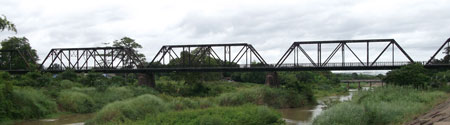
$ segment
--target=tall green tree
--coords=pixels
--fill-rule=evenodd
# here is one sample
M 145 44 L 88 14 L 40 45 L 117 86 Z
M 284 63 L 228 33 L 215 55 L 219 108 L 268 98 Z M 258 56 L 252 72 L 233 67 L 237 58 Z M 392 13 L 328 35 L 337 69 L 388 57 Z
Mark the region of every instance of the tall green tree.
M 117 40 L 113 41 L 113 46 L 116 47 L 123 47 L 130 48 L 135 52 L 137 57 L 144 63 L 146 59 L 144 54 L 140 53 L 139 53 L 137 49 L 141 49 L 143 47 L 133 39 L 128 37 L 124 37 L 119 40 Z
M 171 59 L 168 65 L 171 66 L 176 66 L 187 65 L 196 67 L 197 66 L 218 66 L 221 64 L 221 60 L 217 60 L 207 55 L 210 55 L 210 51 L 204 48 L 197 48 L 190 53 L 186 51 L 182 52 L 181 53 L 179 58 Z M 183 72 L 185 73 L 173 73 L 171 74 L 171 78 L 177 80 L 183 80 L 188 84 L 195 84 L 200 83 L 204 81 L 208 81 L 219 80 L 222 78 L 222 73 L 215 72 L 213 73 L 187 72 Z M 191 64 L 188 64 L 188 63 L 190 59 Z M 197 56 L 193 56 L 196 55 L 197 53 Z
M 417 88 L 422 87 L 420 88 L 425 88 L 425 85 L 430 82 L 430 78 L 426 73 L 429 71 L 420 64 L 416 63 L 415 64 L 411 64 L 404 66 L 403 67 L 399 69 L 393 70 L 387 73 L 385 78 L 383 80 L 388 83 L 391 84 L 402 86 L 413 86 Z
M 27 38 L 23 37 L 10 37 L 7 39 L 3 40 L 0 44 L 1 44 L 1 48 L 0 50 L 17 50 L 21 52 L 23 56 L 15 55 L 10 55 L 7 53 L 1 53 L 1 57 L 0 58 L 5 58 L 1 60 L 9 60 L 10 57 L 11 59 L 11 63 L 7 61 L 4 61 L 0 62 L 1 67 L 7 66 L 11 66 L 11 68 L 16 69 L 24 69 L 28 68 L 29 65 L 31 69 L 36 67 L 36 62 L 38 59 L 38 57 L 35 49 L 32 49 Z
M 15 26 L 16 25 L 11 22 L 7 20 L 6 16 L 3 15 L 3 17 L 0 17 L 0 31 L 4 31 L 5 29 L 10 31 L 17 32 L 17 31 Z

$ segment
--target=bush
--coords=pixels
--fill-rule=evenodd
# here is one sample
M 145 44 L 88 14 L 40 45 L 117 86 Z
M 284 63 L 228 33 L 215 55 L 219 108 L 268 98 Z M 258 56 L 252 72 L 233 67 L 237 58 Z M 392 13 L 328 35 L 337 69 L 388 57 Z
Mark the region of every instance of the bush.
M 353 96 L 352 102 L 342 103 L 332 107 L 320 115 L 314 120 L 314 124 L 327 124 L 331 123 L 346 124 L 387 124 L 400 123 L 408 120 L 412 118 L 416 115 L 426 111 L 434 105 L 438 101 L 446 98 L 446 94 L 444 92 L 436 91 L 422 91 L 415 89 L 407 87 L 390 87 L 386 88 L 377 88 L 372 91 L 363 91 Z M 357 116 L 347 117 L 347 115 L 352 115 L 347 113 L 359 114 Z M 361 119 L 360 116 L 366 117 Z
M 82 84 L 75 82 L 73 82 L 69 80 L 62 80 L 61 82 L 60 80 L 59 87 L 62 89 L 69 89 L 73 87 L 81 87 L 82 85 Z
M 20 86 L 29 86 L 38 87 L 42 87 L 46 86 L 51 85 L 52 82 L 51 81 L 52 79 L 51 74 L 47 73 L 35 72 L 29 72 L 24 75 L 22 75 L 20 80 L 19 80 L 17 85 Z
M 53 101 L 48 97 L 41 92 L 32 88 L 16 88 L 18 89 L 14 89 L 12 96 L 12 103 L 14 104 L 12 109 L 11 110 L 10 108 L 11 118 L 16 119 L 24 119 L 39 118 L 49 114 L 52 113 L 56 112 L 56 103 Z
M 78 79 L 77 73 L 73 72 L 75 71 L 73 70 L 68 69 L 70 70 L 66 70 L 63 72 L 58 74 L 57 77 L 58 79 L 63 80 L 77 81 Z
M 190 98 L 176 97 L 174 98 L 170 98 L 168 102 L 168 106 L 170 109 L 179 110 L 191 109 L 206 108 L 214 106 L 216 106 L 217 105 L 210 100 L 206 98 Z
M 144 116 L 152 114 L 156 114 L 167 110 L 167 109 L 166 105 L 162 99 L 153 95 L 145 94 L 147 95 L 142 95 L 135 98 L 130 99 L 122 101 L 117 101 L 109 104 L 102 108 L 96 115 L 93 120 L 88 122 L 90 124 L 100 124 L 110 122 L 114 123 L 118 123 L 130 120 L 137 120 L 144 117 Z
M 94 108 L 94 104 L 95 104 L 92 98 L 89 96 L 85 94 L 79 92 L 67 91 L 62 91 L 57 99 L 57 103 L 59 104 L 60 108 L 66 111 L 68 111 L 78 113 L 85 113 L 92 112 Z
M 232 124 L 253 125 L 276 124 L 284 124 L 280 114 L 274 110 L 264 106 L 244 105 L 245 106 L 233 107 L 216 107 L 204 109 L 187 110 L 166 112 L 158 114 L 155 116 L 149 116 L 144 120 L 126 124 L 196 124 L 206 124 L 215 125 Z
M 347 102 L 343 102 L 345 103 L 341 103 L 334 106 L 330 109 L 323 112 L 313 121 L 314 124 L 321 125 L 331 125 L 335 124 L 340 125 L 358 125 L 367 124 L 368 118 L 366 114 L 363 106 Z
M 208 91 L 209 93 L 210 89 L 202 83 L 188 84 L 183 82 L 171 81 L 158 81 L 156 84 L 156 89 L 160 92 L 164 94 L 168 94 L 172 96 L 208 96 Z
M 315 99 L 313 102 L 308 101 L 306 96 L 292 90 L 283 89 L 279 88 L 272 88 L 265 86 L 261 86 L 263 87 L 258 87 L 246 89 L 239 91 L 231 93 L 224 93 L 216 98 L 219 104 L 223 106 L 233 106 L 242 105 L 247 103 L 261 105 L 266 105 L 277 108 L 290 108 L 303 106 L 315 103 Z

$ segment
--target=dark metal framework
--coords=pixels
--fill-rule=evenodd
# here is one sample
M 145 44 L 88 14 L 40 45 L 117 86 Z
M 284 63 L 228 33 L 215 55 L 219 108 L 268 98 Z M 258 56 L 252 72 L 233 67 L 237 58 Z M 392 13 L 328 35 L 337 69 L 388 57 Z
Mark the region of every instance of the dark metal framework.
M 434 60 L 436 55 L 447 45 L 447 49 L 448 48 L 450 47 L 450 38 L 448 38 L 441 46 L 433 55 L 427 62 L 426 64 L 428 65 L 429 64 Z M 449 54 L 448 52 L 447 55 Z
M 236 43 L 232 44 L 209 44 L 187 45 L 166 45 L 161 48 L 153 59 L 148 66 L 148 68 L 157 66 L 157 63 L 164 65 L 166 64 L 165 59 L 167 57 L 171 60 L 177 58 L 183 60 L 179 63 L 182 64 L 174 67 L 192 67 L 195 63 L 200 61 L 204 56 L 211 57 L 214 61 L 220 62 L 219 66 L 225 67 L 232 66 L 237 63 L 245 56 L 245 60 L 246 64 L 244 65 L 249 65 L 252 60 L 252 55 L 255 56 L 258 61 L 263 65 L 267 65 L 266 61 L 262 57 L 251 44 L 243 43 Z M 187 57 L 179 55 L 173 49 L 182 49 L 181 52 L 186 52 L 188 53 L 195 52 L 191 55 L 190 53 Z M 209 57 L 208 60 L 203 63 L 203 67 L 207 66 L 211 66 L 211 60 Z M 217 52 L 217 48 L 223 48 L 223 56 L 219 56 Z M 233 47 L 237 47 L 241 48 L 237 50 L 231 48 Z M 236 56 L 232 56 L 232 51 L 233 53 L 237 52 Z M 194 52 L 195 48 L 198 51 Z
M 0 69 L 3 70 L 27 70 L 31 68 L 30 65 L 30 63 L 35 63 L 35 61 L 30 52 L 26 51 L 12 50 L 0 50 Z M 23 68 L 16 69 L 18 68 L 16 67 L 14 67 L 13 60 L 14 57 L 16 57 L 19 56 L 21 60 L 25 63 L 27 67 Z M 26 59 L 32 59 L 33 62 L 30 62 Z
M 128 69 L 137 68 L 143 66 L 143 64 L 136 54 L 134 50 L 130 48 L 120 47 L 95 47 L 91 48 L 55 48 L 50 51 L 40 66 L 40 69 L 53 70 L 59 70 L 70 69 L 79 70 L 102 69 Z M 44 66 L 47 60 L 51 63 L 46 67 Z
M 392 60 L 391 62 L 393 66 L 395 64 L 394 57 L 394 48 L 397 47 L 402 53 L 411 63 L 414 62 L 410 57 L 397 42 L 393 39 L 369 39 L 365 40 L 345 40 L 323 41 L 306 41 L 294 42 L 291 46 L 277 63 L 274 67 L 282 67 L 287 58 L 294 52 L 294 59 L 293 66 L 303 66 L 306 64 L 299 64 L 299 51 L 309 60 L 310 64 L 307 66 L 318 67 L 327 67 L 330 61 L 340 49 L 342 53 L 342 57 L 341 64 L 332 64 L 335 66 L 340 65 L 338 66 L 344 67 L 346 66 L 345 57 L 345 52 L 346 48 L 354 55 L 359 62 L 358 66 L 368 67 L 376 65 L 377 61 L 390 46 L 392 47 Z M 370 43 L 375 43 L 375 42 L 379 43 L 381 42 L 388 43 L 387 45 L 375 59 L 373 62 L 370 62 L 369 57 L 369 51 Z M 367 53 L 366 61 L 362 61 L 352 49 L 347 44 L 351 43 L 366 43 L 366 55 Z M 302 46 L 306 44 L 317 44 L 317 58 L 316 62 L 312 59 Z M 322 62 L 322 44 L 338 44 L 328 57 Z M 382 62 L 385 63 L 387 62 Z

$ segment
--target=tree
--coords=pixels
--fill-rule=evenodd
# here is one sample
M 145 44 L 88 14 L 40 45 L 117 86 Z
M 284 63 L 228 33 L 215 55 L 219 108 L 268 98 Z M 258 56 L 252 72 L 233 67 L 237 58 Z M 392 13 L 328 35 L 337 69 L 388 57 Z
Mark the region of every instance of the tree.
M 201 48 L 197 48 L 190 53 L 186 51 L 181 52 L 180 57 L 178 58 L 171 59 L 168 65 L 171 66 L 179 66 L 183 65 L 183 61 L 185 64 L 184 65 L 194 66 L 192 67 L 201 66 L 206 66 L 204 65 L 211 66 L 219 66 L 221 60 L 217 60 L 209 56 L 208 57 L 210 51 Z M 173 73 L 171 74 L 171 78 L 177 80 L 184 80 L 188 84 L 195 84 L 200 83 L 204 81 L 208 81 L 219 80 L 223 77 L 221 73 L 210 73 L 190 72 L 184 72 L 182 73 Z M 197 53 L 198 53 L 197 57 L 193 56 Z M 190 60 L 191 64 L 187 64 Z
M 131 48 L 136 54 L 136 56 L 141 60 L 139 61 L 145 62 L 146 59 L 144 54 L 138 52 L 136 49 L 140 49 L 143 47 L 133 39 L 132 39 L 128 37 L 124 37 L 119 40 L 117 40 L 113 41 L 113 46 L 116 47 L 120 47 Z
M 425 85 L 430 82 L 430 78 L 426 73 L 429 71 L 423 67 L 423 65 L 416 63 L 412 64 L 410 64 L 402 67 L 399 69 L 393 70 L 387 73 L 385 78 L 382 80 L 384 81 L 391 84 L 402 86 L 415 86 L 413 87 L 418 88 L 420 87 L 425 88 Z
M 35 49 L 32 49 L 27 38 L 23 37 L 10 37 L 7 39 L 3 40 L 0 44 L 1 44 L 1 48 L 0 50 L 17 50 L 22 53 L 23 57 L 22 56 L 14 55 L 6 55 L 9 53 L 2 53 L 1 58 L 11 58 L 11 68 L 16 69 L 24 69 L 28 68 L 29 65 L 31 69 L 36 67 L 36 62 L 38 59 L 38 57 Z M 5 65 L 9 65 L 9 62 L 3 61 L 5 62 L 0 62 L 0 65 L 4 66 Z M 4 60 L 10 60 L 8 59 L 1 59 Z M 26 61 L 27 62 L 29 63 L 27 65 Z
M 7 20 L 6 16 L 3 15 L 3 17 L 4 18 L 0 17 L 0 31 L 4 31 L 5 29 L 11 31 L 18 33 L 17 32 L 17 31 L 15 27 L 15 24 L 14 24 Z

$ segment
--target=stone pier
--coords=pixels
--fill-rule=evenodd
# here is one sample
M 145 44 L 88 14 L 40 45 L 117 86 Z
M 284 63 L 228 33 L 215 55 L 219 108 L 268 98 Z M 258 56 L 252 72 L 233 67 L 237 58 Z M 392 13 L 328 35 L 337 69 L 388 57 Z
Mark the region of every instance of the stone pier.
M 279 85 L 278 76 L 277 72 L 269 72 L 266 76 L 265 84 L 270 86 L 273 87 L 278 87 Z
M 154 88 L 155 86 L 155 75 L 152 73 L 139 73 L 137 74 L 138 80 L 138 84 L 140 85 L 144 85 Z

